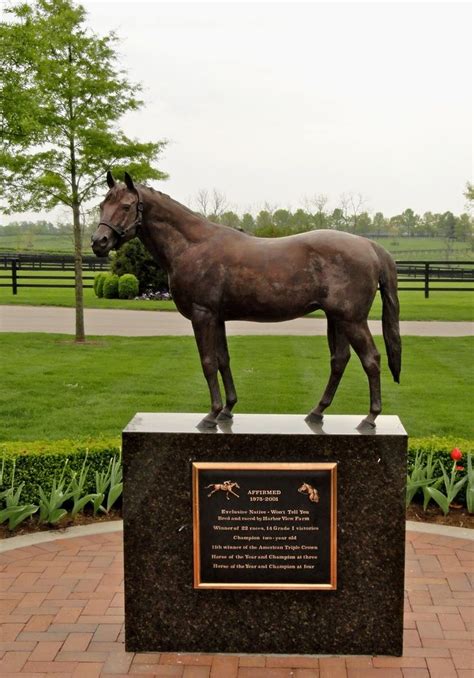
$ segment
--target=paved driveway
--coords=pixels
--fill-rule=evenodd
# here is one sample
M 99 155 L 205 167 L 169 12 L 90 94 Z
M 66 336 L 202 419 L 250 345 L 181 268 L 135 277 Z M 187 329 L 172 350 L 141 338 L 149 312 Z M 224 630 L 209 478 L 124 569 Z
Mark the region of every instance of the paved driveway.
M 85 309 L 85 327 L 87 335 L 148 336 L 188 336 L 193 334 L 191 323 L 176 312 Z M 0 307 L 0 332 L 44 332 L 68 334 L 75 334 L 74 308 L 9 305 Z M 326 335 L 326 319 L 300 318 L 295 320 L 278 323 L 263 323 L 232 321 L 227 323 L 227 335 L 277 335 L 281 336 L 296 335 Z M 439 336 L 450 337 L 469 336 L 473 334 L 474 322 L 401 321 L 401 334 L 416 336 Z M 381 321 L 368 321 L 373 335 L 382 335 Z

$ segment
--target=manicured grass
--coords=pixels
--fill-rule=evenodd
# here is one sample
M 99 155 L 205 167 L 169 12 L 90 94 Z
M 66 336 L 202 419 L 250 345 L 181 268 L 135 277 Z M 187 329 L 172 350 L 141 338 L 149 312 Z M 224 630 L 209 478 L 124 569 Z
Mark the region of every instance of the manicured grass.
M 193 339 L 186 337 L 136 338 L 103 337 L 82 345 L 76 345 L 66 336 L 42 334 L 2 334 L 0 338 L 4 360 L 0 401 L 2 415 L 1 440 L 53 439 L 98 436 L 116 436 L 137 411 L 177 411 L 208 412 L 208 394 Z M 448 339 L 408 337 L 404 339 L 401 386 L 393 382 L 387 368 L 385 352 L 381 340 L 377 341 L 382 354 L 384 414 L 398 414 L 410 436 L 449 435 L 474 438 L 472 410 L 473 383 L 472 354 L 473 342 L 471 338 Z M 306 413 L 314 406 L 325 386 L 329 369 L 329 357 L 325 339 L 321 337 L 231 337 L 229 342 L 236 385 L 240 400 L 235 412 L 290 413 Z M 366 414 L 368 407 L 368 385 L 358 359 L 353 356 L 329 413 Z
M 0 251 L 14 251 L 23 252 L 73 254 L 74 251 L 73 238 L 72 234 L 40 234 L 26 233 L 14 235 L 0 233 Z M 90 253 L 90 236 L 85 236 L 83 242 L 83 249 L 84 253 Z
M 448 240 L 441 238 L 415 238 L 387 237 L 381 238 L 373 237 L 372 239 L 378 242 L 390 252 L 396 258 L 408 260 L 418 259 L 444 259 L 448 258 L 456 260 L 473 259 L 473 249 L 469 242 L 452 241 L 448 246 Z M 46 253 L 73 253 L 73 242 L 72 235 L 62 234 L 32 234 L 6 235 L 0 232 L 0 251 L 12 251 Z M 91 254 L 89 236 L 85 236 L 83 243 L 84 254 Z
M 409 291 L 399 293 L 402 320 L 474 321 L 474 295 L 470 292 L 439 292 L 433 291 L 429 298 L 425 299 L 422 290 L 413 292 Z M 66 288 L 20 288 L 17 295 L 13 295 L 10 288 L 0 288 L 0 304 L 60 306 L 70 307 L 74 305 L 74 290 Z M 96 297 L 92 289 L 84 289 L 84 301 L 87 308 L 143 310 L 161 310 L 172 311 L 176 310 L 173 302 L 165 301 L 152 301 L 105 299 L 100 299 Z M 381 297 L 377 293 L 370 315 L 370 319 L 379 319 L 381 315 Z M 323 313 L 315 313 L 316 317 L 323 317 Z
M 17 295 L 13 295 L 10 288 L 0 288 L 0 304 L 73 307 L 75 303 L 73 288 L 57 288 L 20 288 Z M 92 308 L 115 309 L 176 311 L 174 302 L 164 301 L 141 301 L 97 298 L 92 288 L 83 289 L 85 308 Z
M 468 242 L 451 241 L 448 248 L 448 240 L 441 238 L 405 238 L 399 237 L 377 238 L 370 238 L 379 243 L 391 253 L 394 258 L 401 260 L 413 260 L 417 259 L 424 260 L 444 259 L 457 260 L 473 260 L 473 252 L 472 245 Z

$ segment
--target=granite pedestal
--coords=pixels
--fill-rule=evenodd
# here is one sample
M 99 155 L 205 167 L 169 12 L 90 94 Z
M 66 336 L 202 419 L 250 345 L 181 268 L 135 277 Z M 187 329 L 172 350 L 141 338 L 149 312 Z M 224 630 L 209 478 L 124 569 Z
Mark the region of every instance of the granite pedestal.
M 322 426 L 309 426 L 302 415 L 236 415 L 232 424 L 206 433 L 195 429 L 201 414 L 157 414 L 137 414 L 123 433 L 125 588 L 125 630 L 127 651 L 140 651 L 314 654 L 402 654 L 405 527 L 405 497 L 407 436 L 397 416 L 379 416 L 376 430 L 357 430 L 362 416 L 325 416 Z M 337 590 L 321 591 L 277 590 L 198 590 L 193 588 L 192 462 L 337 462 Z

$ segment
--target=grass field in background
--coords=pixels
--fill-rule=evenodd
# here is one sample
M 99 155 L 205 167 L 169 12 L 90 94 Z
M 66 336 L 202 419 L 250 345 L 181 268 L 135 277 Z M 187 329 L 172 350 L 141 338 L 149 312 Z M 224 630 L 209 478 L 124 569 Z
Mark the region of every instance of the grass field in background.
M 395 237 L 379 238 L 373 237 L 371 239 L 377 242 L 390 252 L 395 259 L 404 260 L 412 260 L 416 259 L 425 260 L 445 259 L 474 260 L 474 252 L 470 243 L 466 242 L 451 241 L 448 247 L 448 240 L 440 238 L 407 238 Z
M 412 292 L 400 292 L 401 320 L 410 320 L 469 321 L 474 319 L 474 297 L 472 292 L 439 292 L 433 291 L 429 298 L 425 300 L 423 290 Z M 13 295 L 10 288 L 0 288 L 0 304 L 44 305 L 49 306 L 74 306 L 74 290 L 61 288 L 19 288 L 17 295 Z M 96 297 L 92 289 L 84 289 L 84 303 L 87 308 L 172 311 L 176 310 L 174 303 L 169 301 L 152 301 L 105 299 L 100 299 Z M 381 296 L 377 293 L 370 316 L 371 319 L 379 319 L 381 315 Z M 323 317 L 323 313 L 312 314 L 318 317 Z
M 74 254 L 74 243 L 72 234 L 69 235 L 65 234 L 30 234 L 8 235 L 0 233 L 0 251 L 9 251 L 26 253 L 33 252 L 35 253 Z M 93 254 L 90 248 L 90 237 L 86 237 L 83 242 L 83 250 L 84 254 Z
M 385 237 L 381 238 L 373 237 L 372 239 L 378 242 L 397 258 L 405 260 L 422 259 L 444 259 L 448 258 L 474 260 L 474 252 L 470 243 L 466 242 L 451 241 L 448 248 L 448 240 L 441 238 L 417 238 Z M 73 242 L 72 235 L 59 234 L 53 235 L 24 234 L 20 235 L 6 235 L 0 234 L 0 251 L 9 251 L 68 254 L 73 254 Z M 89 235 L 83 241 L 83 251 L 85 255 L 92 254 L 89 241 Z
M 25 440 L 117 436 L 137 411 L 174 411 L 207 412 L 209 407 L 208 393 L 193 338 L 183 337 L 137 338 L 102 337 L 78 346 L 67 336 L 43 334 L 2 334 L 0 338 L 4 355 L 8 356 L 2 369 L 0 440 Z M 388 370 L 382 340 L 376 339 L 382 354 L 384 413 L 399 415 L 410 436 L 437 435 L 457 435 L 464 438 L 474 437 L 472 410 L 473 395 L 472 338 L 407 338 L 403 342 L 403 365 L 400 385 L 394 384 Z M 329 358 L 325 337 L 230 337 L 229 343 L 239 402 L 235 412 L 306 413 L 315 405 L 325 386 L 329 371 Z M 366 414 L 368 409 L 368 389 L 366 377 L 357 358 L 352 356 L 329 414 Z

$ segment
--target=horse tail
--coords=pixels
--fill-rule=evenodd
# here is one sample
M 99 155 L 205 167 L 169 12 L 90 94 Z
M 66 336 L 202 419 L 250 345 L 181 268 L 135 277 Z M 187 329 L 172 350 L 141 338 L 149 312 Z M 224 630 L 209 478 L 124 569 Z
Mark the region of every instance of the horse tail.
M 397 291 L 397 272 L 396 265 L 391 255 L 382 247 L 376 243 L 372 243 L 380 260 L 381 266 L 379 277 L 379 284 L 382 300 L 382 326 L 383 334 L 388 360 L 390 370 L 396 383 L 400 383 L 401 359 L 401 341 L 399 327 L 399 303 Z

